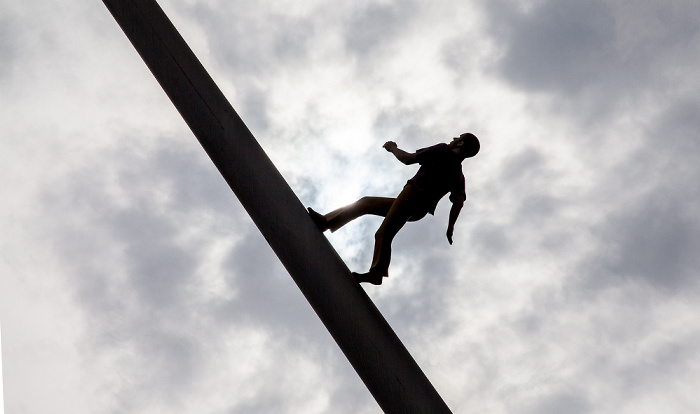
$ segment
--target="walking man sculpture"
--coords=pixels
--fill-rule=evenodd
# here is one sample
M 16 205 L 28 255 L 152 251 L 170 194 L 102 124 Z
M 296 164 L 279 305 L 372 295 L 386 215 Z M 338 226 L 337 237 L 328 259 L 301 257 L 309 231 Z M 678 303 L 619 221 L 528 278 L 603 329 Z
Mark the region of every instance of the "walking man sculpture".
M 420 220 L 428 213 L 433 214 L 440 199 L 449 192 L 452 205 L 446 234 L 449 244 L 453 243 L 454 226 L 466 198 L 464 177 L 461 164 L 463 160 L 475 156 L 481 147 L 478 138 L 470 133 L 464 133 L 447 144 L 442 143 L 409 153 L 398 148 L 397 144 L 390 140 L 382 146 L 401 162 L 407 165 L 418 163 L 420 167 L 415 176 L 410 179 L 396 198 L 376 197 L 363 197 L 356 202 L 323 215 L 308 207 L 310 216 L 321 231 L 329 230 L 333 232 L 356 218 L 367 214 L 371 214 L 385 217 L 375 235 L 374 255 L 370 269 L 367 273 L 360 274 L 353 272 L 356 281 L 380 285 L 384 277 L 388 277 L 388 271 L 391 255 L 391 244 L 394 237 L 406 222 Z

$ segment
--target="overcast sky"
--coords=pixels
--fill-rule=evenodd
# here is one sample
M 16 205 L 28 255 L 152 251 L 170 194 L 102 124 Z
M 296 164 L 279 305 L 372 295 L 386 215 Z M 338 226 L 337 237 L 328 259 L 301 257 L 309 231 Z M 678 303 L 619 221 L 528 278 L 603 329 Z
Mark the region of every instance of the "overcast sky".
M 451 247 L 445 239 L 450 203 L 444 198 L 434 215 L 406 226 L 395 240 L 391 276 L 379 287 L 363 285 L 453 412 L 546 414 L 700 412 L 700 282 L 700 3 L 696 0 L 634 0 L 255 1 L 161 0 L 161 5 L 305 205 L 325 212 L 366 195 L 395 196 L 418 167 L 402 165 L 380 146 L 389 139 L 410 152 L 471 130 L 482 140 L 482 153 L 464 163 L 467 197 Z M 379 408 L 101 1 L 0 0 L 0 306 L 5 407 L 7 413 L 379 413 Z M 367 271 L 378 218 L 370 216 L 327 236 L 352 270 Z

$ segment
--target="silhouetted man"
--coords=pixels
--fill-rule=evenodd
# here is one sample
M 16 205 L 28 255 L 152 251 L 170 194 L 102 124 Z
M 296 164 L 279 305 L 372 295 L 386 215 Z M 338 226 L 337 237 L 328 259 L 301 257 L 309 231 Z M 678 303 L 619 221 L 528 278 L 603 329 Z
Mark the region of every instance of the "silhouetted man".
M 368 282 L 380 286 L 383 277 L 388 277 L 388 271 L 391 255 L 391 244 L 394 237 L 407 221 L 418 221 L 428 213 L 433 214 L 440 199 L 449 192 L 452 204 L 446 235 L 451 245 L 455 224 L 466 198 L 464 177 L 461 164 L 463 160 L 474 156 L 479 152 L 480 144 L 476 136 L 470 133 L 464 133 L 447 144 L 442 143 L 410 153 L 402 151 L 393 140 L 386 142 L 382 147 L 394 155 L 398 160 L 407 165 L 418 163 L 422 165 L 415 176 L 409 180 L 397 198 L 375 197 L 363 197 L 356 202 L 323 215 L 308 207 L 310 216 L 321 231 L 329 230 L 333 232 L 354 219 L 366 214 L 371 214 L 385 217 L 376 234 L 372 265 L 367 273 L 353 275 L 358 282 Z

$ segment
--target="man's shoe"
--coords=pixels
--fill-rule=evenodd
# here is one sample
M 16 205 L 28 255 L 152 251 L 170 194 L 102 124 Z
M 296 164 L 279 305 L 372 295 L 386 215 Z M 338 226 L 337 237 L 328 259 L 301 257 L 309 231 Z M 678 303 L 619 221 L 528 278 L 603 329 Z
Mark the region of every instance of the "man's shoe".
M 352 275 L 358 283 L 364 283 L 362 282 L 370 283 L 374 285 L 381 285 L 383 280 L 383 275 L 374 272 L 373 273 L 371 269 L 369 272 L 360 274 L 352 271 Z
M 307 209 L 310 216 L 312 220 L 315 224 L 319 230 L 323 232 L 327 230 L 328 230 L 328 222 L 326 218 L 322 215 L 319 213 L 315 211 L 310 207 L 307 208 Z

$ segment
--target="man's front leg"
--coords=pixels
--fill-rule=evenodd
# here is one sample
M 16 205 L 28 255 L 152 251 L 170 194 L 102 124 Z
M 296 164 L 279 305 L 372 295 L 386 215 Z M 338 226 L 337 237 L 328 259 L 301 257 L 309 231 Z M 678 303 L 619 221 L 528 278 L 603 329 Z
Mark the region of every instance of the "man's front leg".
M 361 283 L 370 283 L 376 285 L 381 285 L 383 280 L 384 276 L 379 273 L 373 273 L 371 268 L 370 271 L 366 273 L 360 273 L 352 272 L 352 275 L 356 281 L 356 282 Z

